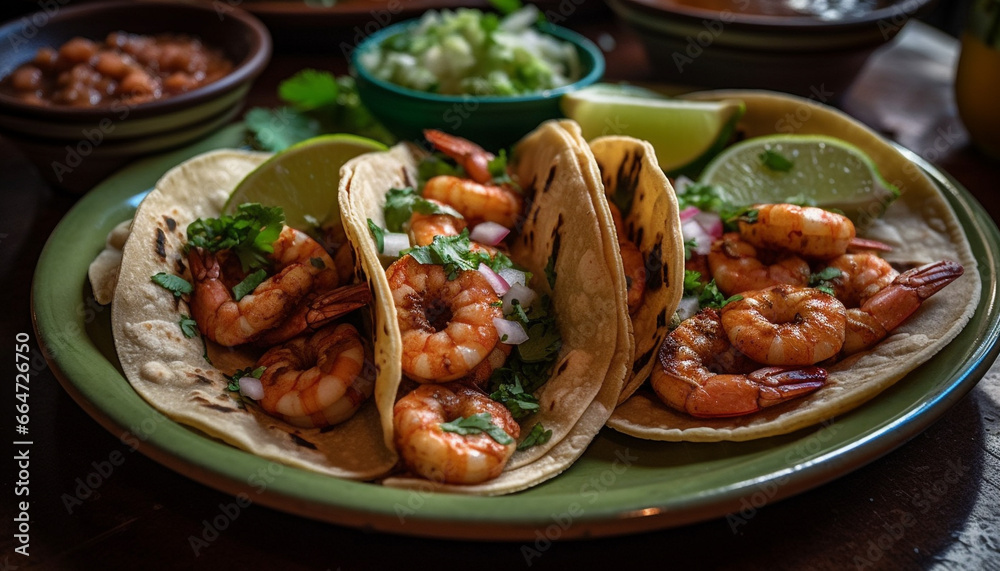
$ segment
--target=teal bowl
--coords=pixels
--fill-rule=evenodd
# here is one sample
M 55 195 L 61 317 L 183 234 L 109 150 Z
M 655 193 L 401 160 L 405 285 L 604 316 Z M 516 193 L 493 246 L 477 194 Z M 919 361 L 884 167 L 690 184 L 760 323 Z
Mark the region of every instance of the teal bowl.
M 510 96 L 443 95 L 414 90 L 376 78 L 360 63 L 360 58 L 380 45 L 385 39 L 418 25 L 419 20 L 411 20 L 390 26 L 368 37 L 351 53 L 351 67 L 362 102 L 391 132 L 402 140 L 420 140 L 425 128 L 438 129 L 470 139 L 489 149 L 506 148 L 546 120 L 563 117 L 558 104 L 562 95 L 583 88 L 600 80 L 606 66 L 600 49 L 583 36 L 565 28 L 545 23 L 539 28 L 546 33 L 576 46 L 582 69 L 581 78 L 569 85 L 536 93 Z

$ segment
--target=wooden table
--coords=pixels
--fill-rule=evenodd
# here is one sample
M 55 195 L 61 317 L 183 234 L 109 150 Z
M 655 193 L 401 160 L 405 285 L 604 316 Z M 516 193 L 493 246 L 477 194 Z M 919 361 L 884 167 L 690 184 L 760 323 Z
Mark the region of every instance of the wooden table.
M 29 559 L 15 553 L 14 499 L 15 464 L 10 450 L 3 470 L 0 569 L 56 568 L 109 569 L 163 568 L 381 569 L 432 566 L 517 569 L 528 566 L 520 543 L 474 543 L 410 538 L 336 527 L 254 505 L 243 509 L 227 530 L 195 556 L 188 541 L 233 498 L 185 478 L 139 454 L 128 453 L 128 447 L 86 415 L 61 388 L 49 370 L 42 370 L 31 382 L 32 437 L 30 495 L 32 523 Z M 1000 372 L 995 368 L 977 387 L 924 433 L 878 461 L 819 488 L 756 510 L 751 520 L 735 528 L 725 519 L 625 537 L 554 544 L 530 565 L 564 569 L 673 567 L 774 569 L 917 568 L 1000 569 Z M 970 148 L 955 112 L 950 85 L 958 44 L 925 28 L 911 27 L 899 43 L 877 55 L 842 102 L 844 109 L 948 171 L 977 197 L 995 220 L 1000 220 L 999 165 Z M 51 190 L 12 147 L 0 139 L 0 262 L 7 308 L 2 317 L 3 338 L 12 344 L 17 332 L 32 333 L 28 290 L 39 253 L 53 227 L 75 202 L 75 197 Z M 608 55 L 608 77 L 644 81 L 653 78 L 639 43 L 605 14 L 603 18 L 568 22 L 594 39 L 606 33 L 617 41 Z M 278 53 L 251 95 L 251 105 L 274 105 L 277 82 L 305 66 L 344 72 L 341 56 Z M 113 456 L 122 462 L 82 503 L 65 503 L 82 481 Z M 8 404 L 3 422 L 14 417 Z M 32 354 L 41 354 L 33 341 Z

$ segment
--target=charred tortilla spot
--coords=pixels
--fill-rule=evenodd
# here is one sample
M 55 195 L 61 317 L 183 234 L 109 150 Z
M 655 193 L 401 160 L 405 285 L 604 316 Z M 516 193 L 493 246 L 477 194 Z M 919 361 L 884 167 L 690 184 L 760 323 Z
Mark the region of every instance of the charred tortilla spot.
M 633 374 L 635 374 L 646 366 L 649 361 L 652 357 L 656 347 L 654 346 L 647 351 L 636 359 L 633 365 L 632 370 Z
M 178 275 L 183 275 L 186 270 L 186 266 L 182 257 L 178 257 L 175 261 L 175 270 Z
M 568 366 L 568 361 L 563 361 L 557 369 L 556 372 L 556 376 L 560 375 L 565 371 Z
M 403 183 L 404 186 L 415 186 L 411 178 L 409 171 L 404 167 L 401 171 Z
M 200 395 L 197 395 L 192 398 L 199 405 L 209 409 L 215 410 L 219 412 L 229 413 L 235 410 L 230 406 L 225 406 L 217 404 L 212 402 Z
M 662 246 L 660 242 L 656 242 L 650 252 L 646 257 L 646 268 L 647 270 L 646 289 L 650 291 L 655 291 L 664 285 L 666 270 L 662 260 Z
M 317 450 L 317 446 L 313 443 L 293 433 L 289 433 L 289 435 L 295 444 L 300 446 L 314 450 Z
M 173 232 L 176 229 L 177 225 L 176 221 L 172 218 L 168 216 L 164 215 L 163 217 L 169 231 Z
M 657 328 L 666 327 L 667 323 L 666 312 L 666 308 L 662 308 L 658 314 L 656 320 Z
M 543 193 L 547 192 L 550 188 L 554 180 L 556 173 L 556 169 L 555 165 L 550 167 L 547 175 L 546 180 L 543 186 L 542 191 Z
M 198 374 L 194 376 L 200 382 L 208 384 L 212 384 L 212 380 L 202 375 Z
M 643 165 L 643 153 L 641 149 L 634 152 L 628 152 L 619 165 L 615 178 L 617 182 L 613 185 L 614 191 L 612 200 L 622 213 L 623 217 L 628 215 L 631 211 Z
M 166 238 L 165 234 L 161 228 L 157 227 L 156 232 L 156 244 L 155 246 L 157 255 L 159 255 L 161 259 L 166 259 L 166 255 L 165 244 Z
M 644 227 L 640 227 L 634 231 L 634 237 L 633 241 L 636 246 L 640 246 L 643 242 L 644 236 Z

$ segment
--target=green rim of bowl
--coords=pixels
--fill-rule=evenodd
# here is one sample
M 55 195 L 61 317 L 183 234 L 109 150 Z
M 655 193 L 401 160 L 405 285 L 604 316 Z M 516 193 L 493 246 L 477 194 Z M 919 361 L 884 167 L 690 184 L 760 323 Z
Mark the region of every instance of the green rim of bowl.
M 163 172 L 192 155 L 213 148 L 238 145 L 242 132 L 237 125 L 187 149 L 140 161 L 107 180 L 77 203 L 51 235 L 37 265 L 32 292 L 33 315 L 38 338 L 57 378 L 83 408 L 117 437 L 132 432 L 146 455 L 199 482 L 233 494 L 246 493 L 252 501 L 308 517 L 351 526 L 414 535 L 459 538 L 533 540 L 556 524 L 561 538 L 620 534 L 669 527 L 722 516 L 739 510 L 742 502 L 764 492 L 770 502 L 816 487 L 879 458 L 921 432 L 966 394 L 988 370 L 997 356 L 1000 318 L 997 272 L 1000 267 L 1000 231 L 966 190 L 929 164 L 918 160 L 952 204 L 978 261 L 984 296 L 979 310 L 955 340 L 921 367 L 868 403 L 827 424 L 783 436 L 742 443 L 665 443 L 636 440 L 605 428 L 579 461 L 555 479 L 519 494 L 490 498 L 390 489 L 373 484 L 340 480 L 270 462 L 212 439 L 163 417 L 134 392 L 119 369 L 110 334 L 109 311 L 79 311 L 92 295 L 86 278 L 89 261 L 103 248 L 106 232 L 133 212 L 144 193 Z M 265 488 L 254 475 L 279 466 Z

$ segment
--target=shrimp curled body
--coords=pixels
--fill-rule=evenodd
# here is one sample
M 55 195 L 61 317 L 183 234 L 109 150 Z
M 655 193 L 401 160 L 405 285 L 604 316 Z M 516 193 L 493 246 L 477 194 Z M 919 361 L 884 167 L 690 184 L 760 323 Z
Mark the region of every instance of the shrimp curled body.
M 493 319 L 502 317 L 499 300 L 493 288 L 478 271 L 460 271 L 451 281 L 443 266 L 430 264 L 421 264 L 408 254 L 394 262 L 386 271 L 396 310 L 402 338 L 402 369 L 410 377 L 419 382 L 439 383 L 457 379 L 469 373 L 492 352 L 499 339 Z
M 807 285 L 810 274 L 809 264 L 800 257 L 792 254 L 781 254 L 767 253 L 773 260 L 765 261 L 758 248 L 741 238 L 740 234 L 734 232 L 725 234 L 713 243 L 707 261 L 711 274 L 720 290 L 728 296 L 751 290 L 757 290 L 780 284 Z
M 757 214 L 755 222 L 739 221 L 741 237 L 756 247 L 786 251 L 807 258 L 828 259 L 844 254 L 855 237 L 856 233 L 855 226 L 848 217 L 815 207 L 806 207 L 789 204 L 767 204 L 754 206 Z
M 755 361 L 766 365 L 799 366 L 811 365 L 835 356 L 840 352 L 845 339 L 846 313 L 844 305 L 833 296 L 812 288 L 781 285 L 762 290 L 746 292 L 741 300 L 728 303 L 721 311 L 722 325 L 735 348 Z
M 522 199 L 520 195 L 501 185 L 481 183 L 449 175 L 440 175 L 432 178 L 425 183 L 422 194 L 424 198 L 435 200 L 450 205 L 472 224 L 484 221 L 491 221 L 509 228 L 513 228 L 522 210 Z
M 467 434 L 446 431 L 441 427 L 442 423 L 487 412 L 492 422 L 516 441 L 521 429 L 506 407 L 476 389 L 460 383 L 432 385 L 421 385 L 395 403 L 393 414 L 396 448 L 409 469 L 423 477 L 433 481 L 458 484 L 475 484 L 495 478 L 500 474 L 515 449 L 515 443 L 501 444 L 485 433 Z
M 761 367 L 734 349 L 726 335 L 718 311 L 707 309 L 684 321 L 667 336 L 658 353 L 659 366 L 654 367 L 650 379 L 651 386 L 661 401 L 671 407 L 696 417 L 708 418 L 741 416 L 807 394 L 823 386 L 827 375 L 824 369 L 817 367 Z
M 297 426 L 306 427 L 321 427 L 341 422 L 350 417 L 371 394 L 374 387 L 374 368 L 365 366 L 371 359 L 371 352 L 354 327 L 348 324 L 326 326 L 312 335 L 299 336 L 269 350 L 258 359 L 256 366 L 266 368 L 260 378 L 265 395 L 257 403 L 267 412 Z
M 310 294 L 328 290 L 336 286 L 339 280 L 333 261 L 319 244 L 300 231 L 285 227 L 273 245 L 273 252 L 270 256 L 276 273 L 263 281 L 253 291 L 237 301 L 229 288 L 243 278 L 224 273 L 223 257 L 228 253 L 217 254 L 197 247 L 189 249 L 188 257 L 193 283 L 190 310 L 202 333 L 220 345 L 231 346 L 252 342 L 281 324 L 297 311 L 303 309 L 302 304 Z M 289 332 L 285 339 L 300 333 L 302 329 Z

